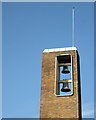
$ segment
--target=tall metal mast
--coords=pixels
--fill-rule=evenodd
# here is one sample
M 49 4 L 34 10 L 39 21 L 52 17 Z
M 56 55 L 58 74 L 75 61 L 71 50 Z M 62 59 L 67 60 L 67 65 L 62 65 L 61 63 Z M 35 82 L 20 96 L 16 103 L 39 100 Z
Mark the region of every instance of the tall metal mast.
M 74 47 L 74 14 L 75 8 L 73 6 L 72 13 L 72 47 Z

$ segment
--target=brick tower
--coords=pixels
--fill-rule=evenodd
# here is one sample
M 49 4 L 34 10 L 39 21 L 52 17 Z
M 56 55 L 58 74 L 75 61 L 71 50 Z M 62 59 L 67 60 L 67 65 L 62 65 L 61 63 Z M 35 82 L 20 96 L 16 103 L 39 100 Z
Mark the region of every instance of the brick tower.
M 79 56 L 76 47 L 71 47 L 67 48 L 51 49 L 46 49 L 43 51 L 42 60 L 42 69 L 41 88 L 41 96 L 40 113 L 40 118 L 77 118 L 81 119 L 81 102 L 80 83 L 80 73 L 79 60 Z

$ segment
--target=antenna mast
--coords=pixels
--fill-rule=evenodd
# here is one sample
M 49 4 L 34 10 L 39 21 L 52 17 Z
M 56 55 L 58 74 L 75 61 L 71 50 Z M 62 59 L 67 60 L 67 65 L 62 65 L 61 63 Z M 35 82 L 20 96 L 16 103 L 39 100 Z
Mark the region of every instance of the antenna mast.
M 73 6 L 72 13 L 72 47 L 74 47 L 74 14 L 75 8 Z

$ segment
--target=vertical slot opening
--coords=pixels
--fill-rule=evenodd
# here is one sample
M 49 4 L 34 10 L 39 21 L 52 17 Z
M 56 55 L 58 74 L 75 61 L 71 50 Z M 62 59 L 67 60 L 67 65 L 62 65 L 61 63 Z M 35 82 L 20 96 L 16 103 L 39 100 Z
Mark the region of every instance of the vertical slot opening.
M 57 58 L 56 63 L 57 61 L 56 66 L 56 95 L 60 95 L 58 96 L 65 95 L 72 95 L 73 91 L 72 90 L 73 81 L 72 83 L 72 59 L 71 55 L 59 55 L 61 56 L 57 56 Z

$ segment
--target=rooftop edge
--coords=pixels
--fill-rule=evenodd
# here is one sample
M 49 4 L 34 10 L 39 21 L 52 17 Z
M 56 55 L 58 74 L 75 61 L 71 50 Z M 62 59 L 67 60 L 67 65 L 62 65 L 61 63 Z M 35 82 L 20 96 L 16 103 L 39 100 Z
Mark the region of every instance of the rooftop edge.
M 44 50 L 43 53 L 53 52 L 66 51 L 77 50 L 77 48 L 75 47 L 68 47 L 64 48 L 59 48 L 47 49 Z

